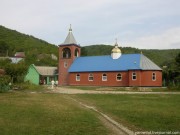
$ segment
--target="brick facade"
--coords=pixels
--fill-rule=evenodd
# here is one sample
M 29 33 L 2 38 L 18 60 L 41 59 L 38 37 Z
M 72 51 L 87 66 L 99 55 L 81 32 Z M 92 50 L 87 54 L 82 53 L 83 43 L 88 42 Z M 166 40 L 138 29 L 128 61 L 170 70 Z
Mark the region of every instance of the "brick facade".
M 130 86 L 162 86 L 162 72 L 160 71 L 145 71 L 135 70 L 137 71 L 133 71 L 115 72 L 100 72 L 86 73 L 87 72 L 80 73 L 69 73 L 68 79 L 69 77 L 68 84 L 71 85 L 76 85 L 93 86 Z M 103 81 L 102 79 L 102 75 L 105 74 L 107 75 L 107 81 Z M 122 78 L 121 80 L 117 80 L 117 75 L 120 74 L 121 74 Z M 133 72 L 136 73 L 136 79 L 133 80 L 132 75 Z M 91 80 L 89 80 L 89 74 L 93 74 L 93 81 Z M 76 79 L 76 75 L 79 74 L 80 76 L 80 81 L 77 81 Z M 155 80 L 152 80 L 152 74 L 155 73 Z

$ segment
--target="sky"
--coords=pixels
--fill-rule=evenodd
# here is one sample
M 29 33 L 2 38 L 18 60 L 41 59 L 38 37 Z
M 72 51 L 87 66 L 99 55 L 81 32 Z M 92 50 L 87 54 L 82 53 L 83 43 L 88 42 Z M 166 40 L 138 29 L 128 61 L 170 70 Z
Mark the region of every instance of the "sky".
M 56 45 L 63 43 L 67 35 L 71 23 L 72 26 L 73 34 L 77 42 L 82 46 L 101 44 L 114 45 L 116 37 L 117 38 L 119 46 L 124 47 L 133 47 L 141 49 L 180 49 L 180 0 L 0 0 L 0 24 L 6 27 L 41 39 Z

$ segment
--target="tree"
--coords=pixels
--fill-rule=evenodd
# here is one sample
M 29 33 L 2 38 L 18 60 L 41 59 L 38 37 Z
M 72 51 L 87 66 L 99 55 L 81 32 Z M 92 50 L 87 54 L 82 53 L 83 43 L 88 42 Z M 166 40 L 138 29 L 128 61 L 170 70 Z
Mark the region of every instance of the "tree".
M 178 82 L 180 82 L 180 53 L 176 56 L 175 60 L 176 64 L 175 62 L 175 74 L 176 72 L 175 80 Z
M 27 72 L 27 67 L 24 63 L 12 64 L 13 63 L 6 65 L 5 70 L 6 74 L 10 76 L 11 76 L 12 82 L 19 82 L 23 81 L 24 76 Z
M 9 86 L 10 80 L 10 76 L 6 75 L 2 75 L 1 77 L 0 75 L 0 92 L 2 92 L 9 89 L 10 87 Z
M 2 56 L 6 55 L 7 51 L 8 51 L 9 47 L 6 42 L 2 41 L 0 41 L 0 55 Z
M 167 62 L 166 68 L 164 68 L 163 73 L 163 77 L 165 81 L 167 86 L 171 87 L 175 87 L 175 89 L 179 89 L 180 85 L 179 81 L 180 83 L 180 53 L 177 53 L 179 54 L 175 57 L 176 58 L 172 60 Z
M 3 85 L 8 85 L 10 81 L 10 76 L 6 75 L 2 75 L 4 76 L 0 76 L 0 84 Z
M 5 66 L 11 63 L 11 60 L 10 59 L 6 59 L 2 60 L 0 58 L 0 68 L 4 69 L 4 67 L 7 67 Z

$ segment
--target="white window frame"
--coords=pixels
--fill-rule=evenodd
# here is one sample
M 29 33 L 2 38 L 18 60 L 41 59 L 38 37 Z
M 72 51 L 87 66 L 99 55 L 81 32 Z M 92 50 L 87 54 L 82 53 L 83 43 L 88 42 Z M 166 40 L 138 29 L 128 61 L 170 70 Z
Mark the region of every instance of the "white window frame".
M 64 68 L 67 68 L 68 67 L 68 63 L 66 62 L 64 62 Z
M 116 81 L 122 81 L 122 74 L 120 73 L 119 72 L 116 76 Z M 117 78 L 121 77 L 120 78 L 120 79 Z
M 137 79 L 137 73 L 136 72 L 132 72 L 132 80 L 138 80 Z M 135 79 L 134 78 L 135 76 Z
M 80 81 L 80 74 L 76 74 L 76 81 Z
M 94 80 L 94 76 L 91 72 L 88 76 L 88 81 L 93 81 Z
M 156 73 L 154 71 L 152 74 L 152 81 L 156 81 Z
M 107 81 L 107 75 L 108 74 L 104 73 L 102 75 L 102 81 Z

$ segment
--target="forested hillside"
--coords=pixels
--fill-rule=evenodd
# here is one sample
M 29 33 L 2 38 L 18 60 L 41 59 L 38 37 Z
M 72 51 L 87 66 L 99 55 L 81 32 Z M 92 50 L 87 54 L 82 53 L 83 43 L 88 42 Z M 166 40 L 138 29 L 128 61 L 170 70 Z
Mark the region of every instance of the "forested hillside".
M 175 60 L 175 57 L 180 53 L 180 49 L 175 49 L 161 50 L 157 50 L 155 49 L 151 50 L 147 50 L 143 49 L 141 50 L 136 48 L 128 47 L 120 47 L 121 50 L 123 54 L 137 53 L 141 53 L 141 52 L 150 59 L 161 67 L 165 65 L 167 66 L 170 63 Z M 82 47 L 82 56 L 92 56 L 97 55 L 95 56 L 102 55 L 110 55 L 111 51 L 113 47 L 114 46 L 108 45 L 90 45 L 92 46 L 88 46 Z
M 6 60 L 1 60 L 0 58 L 0 68 L 5 69 L 8 74 L 16 80 L 18 80 L 18 76 L 21 74 L 25 74 L 25 72 L 30 64 L 32 64 L 44 66 L 57 66 L 58 64 L 58 60 L 54 60 L 51 58 L 51 54 L 55 54 L 58 58 L 58 46 L 53 45 L 48 43 L 47 42 L 29 35 L 26 35 L 18 32 L 14 30 L 11 30 L 2 26 L 0 26 L 0 57 L 10 56 L 11 58 L 17 52 L 25 52 L 26 57 L 25 58 L 24 62 L 20 63 L 16 65 L 10 64 L 10 61 Z M 171 86 L 171 85 L 180 87 L 179 80 L 180 82 L 180 49 L 157 50 L 144 50 L 146 49 L 141 50 L 136 48 L 128 47 L 120 47 L 121 50 L 123 54 L 134 53 L 141 53 L 141 52 L 162 68 L 164 65 L 163 72 L 163 82 L 165 79 L 166 85 Z M 81 56 L 91 56 L 106 55 L 110 55 L 111 51 L 114 46 L 110 45 L 91 45 L 89 46 L 81 47 Z
M 32 36 L 23 34 L 14 30 L 9 29 L 2 26 L 0 26 L 0 56 L 5 56 L 7 55 L 11 57 L 17 52 L 25 52 L 26 57 L 25 60 L 27 64 L 31 64 L 33 63 L 39 65 L 56 65 L 57 61 L 53 61 L 50 59 L 50 54 L 53 54 L 57 56 L 58 58 L 58 47 L 54 45 L 47 43 L 47 42 L 40 39 L 38 39 Z M 44 59 L 38 60 L 38 55 L 41 55 L 39 54 L 49 54 L 49 56 L 49 57 L 45 57 Z
M 0 56 L 6 56 L 8 52 L 9 57 L 10 56 L 15 56 L 13 55 L 17 52 L 25 52 L 26 58 L 26 63 L 28 64 L 45 65 L 57 65 L 58 62 L 50 59 L 47 54 L 55 54 L 58 58 L 58 47 L 54 45 L 50 44 L 45 41 L 36 38 L 32 36 L 23 34 L 14 30 L 9 29 L 2 26 L 0 26 Z M 128 47 L 120 47 L 121 50 L 123 54 L 132 53 L 141 53 L 141 52 L 161 67 L 165 65 L 167 66 L 173 61 L 174 61 L 176 56 L 180 53 L 180 49 L 157 50 L 144 50 L 146 49 L 141 50 L 136 48 Z M 81 56 L 91 56 L 106 55 L 110 55 L 113 47 L 112 45 L 92 45 L 83 47 L 82 48 Z M 41 58 L 39 61 L 38 57 L 39 55 L 44 57 L 44 59 Z

